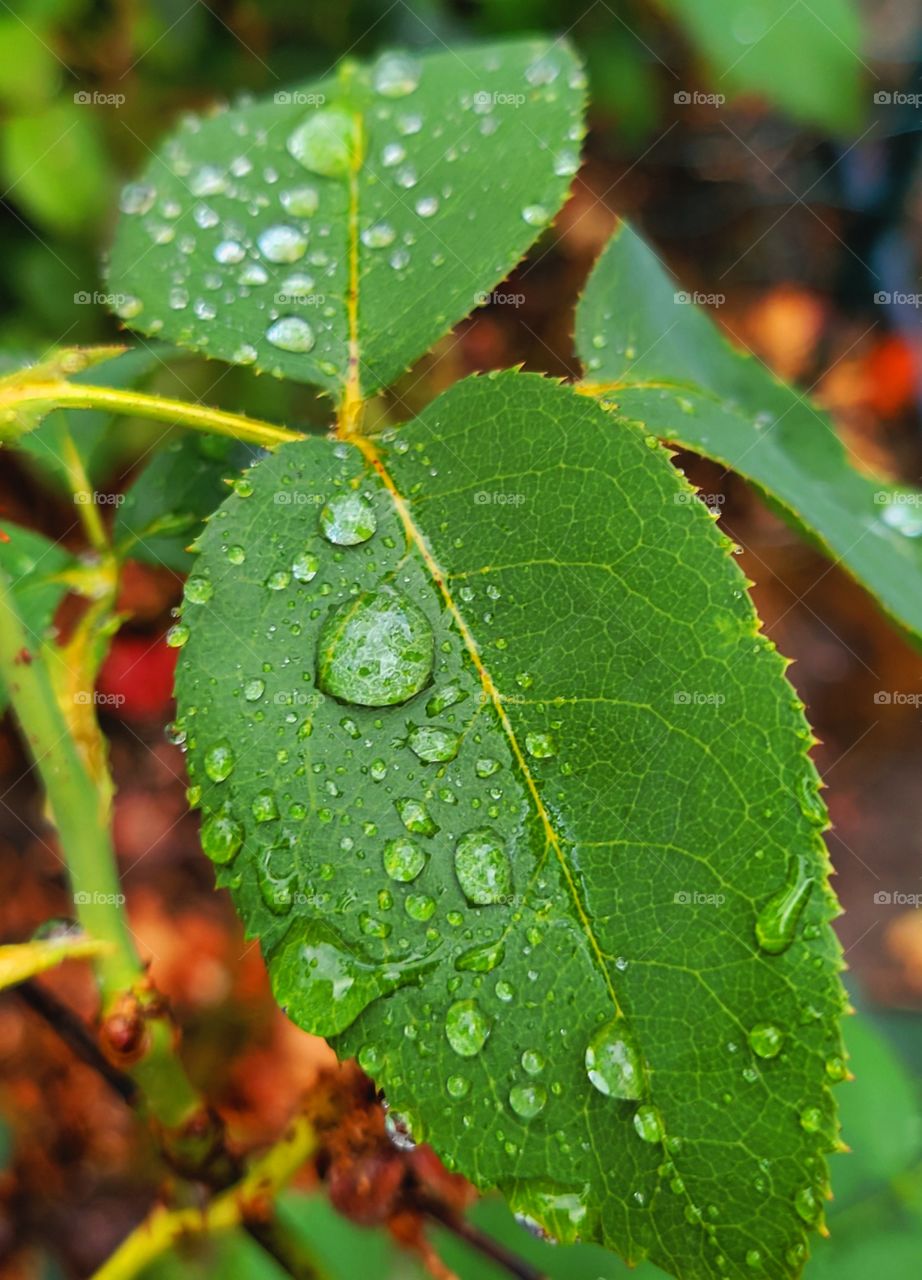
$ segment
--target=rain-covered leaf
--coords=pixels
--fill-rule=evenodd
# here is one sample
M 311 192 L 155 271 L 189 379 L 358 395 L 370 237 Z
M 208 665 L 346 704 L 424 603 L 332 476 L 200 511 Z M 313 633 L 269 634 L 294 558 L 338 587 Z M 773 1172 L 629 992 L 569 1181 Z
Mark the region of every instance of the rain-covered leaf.
M 862 58 L 864 36 L 856 0 L 748 0 L 745 5 L 727 5 L 726 0 L 665 0 L 665 6 L 684 25 L 712 71 L 710 87 L 715 93 L 755 93 L 778 105 L 800 119 L 833 131 L 853 129 L 862 116 L 861 92 L 867 67 Z
M 729 546 L 655 441 L 562 385 L 509 372 L 459 383 L 395 436 L 351 442 L 313 438 L 285 446 L 258 464 L 207 525 L 173 642 L 183 647 L 177 690 L 193 794 L 203 808 L 202 843 L 266 954 L 276 996 L 293 1020 L 357 1057 L 413 1128 L 481 1186 L 494 1186 L 559 1237 L 601 1241 L 632 1259 L 645 1255 L 688 1280 L 747 1274 L 747 1254 L 773 1278 L 798 1273 L 808 1226 L 819 1220 L 835 1123 L 829 1084 L 840 1076 L 838 961 L 821 831 L 825 818 L 801 707 L 757 621 Z
M 60 938 L 33 940 L 25 943 L 0 946 L 0 989 L 20 983 L 62 963 L 66 960 L 93 958 L 112 948 L 113 944 L 107 941 L 83 936 L 65 936 Z
M 188 548 L 205 517 L 213 511 L 227 494 L 226 480 L 236 476 L 252 457 L 252 449 L 226 437 L 195 434 L 178 435 L 156 452 L 126 492 L 115 521 L 114 538 L 121 554 L 156 565 L 164 565 L 179 572 L 188 572 L 191 562 Z
M 663 268 L 655 254 L 629 226 L 622 224 L 594 269 L 577 312 L 576 343 L 589 377 L 621 417 L 639 421 L 656 435 L 715 460 L 749 480 L 782 516 L 804 533 L 873 594 L 885 612 L 919 641 L 922 637 L 922 494 L 860 470 L 826 416 L 809 398 L 777 380 L 761 362 L 732 348 Z
M 66 573 L 74 564 L 74 558 L 68 550 L 38 533 L 4 521 L 0 525 L 0 572 L 9 583 L 21 617 L 31 638 L 38 644 L 48 632 L 58 605 L 68 589 Z M 7 704 L 7 696 L 0 680 L 0 711 Z
M 204 120 L 192 119 L 166 144 L 139 181 L 126 188 L 110 272 L 111 288 L 126 296 L 118 312 L 130 325 L 216 356 L 319 385 L 336 397 L 355 400 L 390 383 L 502 279 L 557 212 L 578 165 L 582 133 L 583 75 L 566 43 L 520 40 L 415 57 L 390 52 L 368 67 L 347 62 L 337 75 Z

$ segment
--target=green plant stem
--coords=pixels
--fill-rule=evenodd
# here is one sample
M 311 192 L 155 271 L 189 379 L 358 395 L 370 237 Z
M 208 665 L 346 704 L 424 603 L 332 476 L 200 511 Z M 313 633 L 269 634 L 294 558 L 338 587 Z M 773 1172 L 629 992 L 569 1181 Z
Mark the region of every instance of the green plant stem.
M 304 434 L 258 420 L 198 404 L 131 390 L 62 381 L 58 383 L 38 383 L 20 387 L 5 396 L 5 406 L 14 410 L 19 405 L 45 403 L 49 412 L 54 408 L 107 409 L 119 414 L 140 416 L 203 432 L 221 434 L 248 443 L 271 449 L 284 443 L 303 438 Z
M 196 1208 L 173 1210 L 158 1205 L 94 1275 L 93 1280 L 130 1280 L 154 1260 L 183 1239 L 265 1221 L 275 1197 L 313 1153 L 315 1145 L 314 1130 L 303 1115 L 292 1122 L 282 1139 L 251 1165 L 246 1175 L 238 1182 L 212 1199 L 204 1209 Z M 315 1267 L 311 1272 L 299 1271 L 302 1277 L 321 1277 Z

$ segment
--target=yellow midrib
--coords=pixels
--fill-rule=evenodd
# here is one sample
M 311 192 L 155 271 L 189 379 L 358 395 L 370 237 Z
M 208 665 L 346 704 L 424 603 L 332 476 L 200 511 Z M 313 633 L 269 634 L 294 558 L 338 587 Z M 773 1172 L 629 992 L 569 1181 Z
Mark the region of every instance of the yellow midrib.
M 522 748 L 491 675 L 482 660 L 478 645 L 448 587 L 444 574 L 415 522 L 404 498 L 384 464 L 372 441 L 367 438 L 355 437 L 353 442 L 384 485 L 394 504 L 409 540 L 418 551 L 456 624 L 480 679 L 484 691 L 490 701 L 505 732 L 542 824 L 547 842 L 553 850 L 563 873 L 583 930 L 603 978 L 617 1016 L 623 1016 L 605 961 L 604 954 L 596 938 L 587 912 L 582 902 L 577 884 L 555 828 L 546 809 Z

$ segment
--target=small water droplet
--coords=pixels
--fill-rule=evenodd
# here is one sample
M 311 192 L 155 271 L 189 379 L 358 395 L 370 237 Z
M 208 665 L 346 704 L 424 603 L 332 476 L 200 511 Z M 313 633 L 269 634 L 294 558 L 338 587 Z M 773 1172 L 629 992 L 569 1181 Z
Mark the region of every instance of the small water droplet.
M 619 1017 L 604 1024 L 593 1033 L 585 1052 L 585 1065 L 590 1082 L 603 1094 L 616 1098 L 637 1100 L 641 1097 L 642 1075 L 640 1058 L 628 1034 L 623 1019 Z
M 211 747 L 205 754 L 203 764 L 206 775 L 214 782 L 222 782 L 229 776 L 235 767 L 236 759 L 235 754 L 229 742 L 222 740 Z
M 657 1143 L 663 1139 L 664 1133 L 661 1119 L 659 1113 L 655 1107 L 647 1103 L 638 1108 L 634 1115 L 633 1120 L 635 1130 L 642 1140 L 649 1143 Z
M 265 335 L 268 342 L 279 349 L 294 353 L 307 353 L 315 346 L 314 331 L 309 323 L 300 317 L 286 316 L 274 321 L 268 328 Z
M 821 1110 L 817 1107 L 807 1107 L 800 1113 L 800 1123 L 805 1132 L 812 1133 L 817 1133 L 823 1128 L 823 1118 Z
M 130 215 L 147 213 L 153 205 L 157 195 L 156 188 L 144 183 L 131 183 L 123 187 L 119 202 L 119 208 L 121 212 Z
M 245 700 L 252 702 L 257 701 L 262 697 L 265 690 L 265 682 L 260 678 L 254 678 L 247 681 L 244 686 L 243 691 Z
M 326 177 L 345 177 L 360 156 L 361 144 L 360 127 L 355 115 L 340 106 L 313 111 L 289 136 L 286 143 L 289 153 L 308 170 Z
M 167 630 L 165 639 L 168 646 L 174 648 L 181 648 L 187 643 L 190 636 L 190 630 L 187 624 L 183 622 L 178 622 Z
M 495 832 L 485 827 L 468 832 L 459 839 L 454 853 L 454 866 L 460 887 L 469 901 L 476 905 L 487 905 L 496 903 L 510 895 L 512 888 L 512 868 L 503 842 Z
M 209 816 L 202 824 L 200 838 L 203 850 L 211 860 L 223 864 L 231 861 L 241 847 L 244 837 L 244 827 L 223 808 Z
M 458 1000 L 450 1006 L 446 1014 L 445 1025 L 446 1036 L 453 1050 L 462 1057 L 474 1057 L 482 1050 L 490 1033 L 490 1022 L 476 1000 L 472 999 Z
M 552 734 L 541 732 L 526 733 L 525 741 L 526 749 L 533 758 L 548 758 L 555 755 L 557 749 L 555 740 Z
M 471 948 L 458 956 L 455 961 L 455 968 L 460 971 L 484 973 L 490 972 L 503 962 L 505 954 L 505 947 L 502 939 L 498 941 Z
M 404 909 L 411 918 L 419 922 L 429 921 L 435 912 L 436 906 L 434 899 L 425 894 L 408 894 L 405 900 Z
M 319 558 L 309 551 L 303 551 L 296 556 L 292 563 L 292 574 L 298 582 L 307 583 L 313 580 L 319 570 Z
M 425 762 L 430 763 L 451 761 L 457 756 L 461 741 L 461 737 L 458 733 L 435 726 L 423 725 L 412 727 L 408 739 L 409 746 L 418 757 Z
M 536 1082 L 529 1082 L 513 1085 L 509 1093 L 509 1104 L 513 1111 L 520 1117 L 527 1120 L 534 1118 L 544 1109 L 547 1101 L 547 1090 L 543 1084 Z
M 796 1193 L 794 1201 L 794 1207 L 799 1216 L 808 1224 L 813 1224 L 818 1216 L 820 1207 L 814 1189 L 808 1186 L 803 1188 Z
M 395 52 L 387 52 L 378 59 L 373 69 L 372 80 L 375 90 L 383 96 L 390 98 L 399 98 L 407 96 L 417 88 L 421 75 L 421 67 L 418 61 L 409 55 Z
M 425 805 L 420 801 L 409 797 L 399 799 L 394 802 L 398 813 L 406 829 L 412 833 L 430 837 L 436 834 L 439 829 Z
M 777 1056 L 781 1049 L 784 1038 L 783 1032 L 776 1026 L 770 1023 L 758 1023 L 751 1028 L 748 1035 L 749 1044 L 755 1054 L 764 1059 L 769 1059 Z
M 469 1093 L 471 1085 L 468 1079 L 459 1075 L 454 1075 L 449 1077 L 446 1083 L 446 1088 L 449 1096 L 455 1099 L 460 1099 L 464 1097 Z
M 383 855 L 383 862 L 386 873 L 394 880 L 403 883 L 409 883 L 416 879 L 425 867 L 427 859 L 426 853 L 407 837 L 399 836 L 388 841 L 385 845 Z
M 304 185 L 281 192 L 279 197 L 282 207 L 289 213 L 297 217 L 309 217 L 316 213 L 319 203 L 319 197 L 316 188 Z
M 365 246 L 371 248 L 385 248 L 391 245 L 396 237 L 396 232 L 390 224 L 383 222 L 377 222 L 362 231 L 360 238 Z
M 269 227 L 259 234 L 257 242 L 260 250 L 269 261 L 276 263 L 291 263 L 299 260 L 305 254 L 307 247 L 307 240 L 301 231 L 294 227 L 282 224 Z
M 761 908 L 754 928 L 760 948 L 770 954 L 781 954 L 790 946 L 793 940 L 798 922 L 812 890 L 813 880 L 808 874 L 806 859 L 799 855 L 792 863 L 788 883 Z
M 543 227 L 550 221 L 550 215 L 547 209 L 541 205 L 535 204 L 524 207 L 521 216 L 528 225 L 536 227 Z
M 351 546 L 367 541 L 376 531 L 377 521 L 373 505 L 368 498 L 356 491 L 335 495 L 322 507 L 319 519 L 321 531 L 328 540 L 338 545 Z

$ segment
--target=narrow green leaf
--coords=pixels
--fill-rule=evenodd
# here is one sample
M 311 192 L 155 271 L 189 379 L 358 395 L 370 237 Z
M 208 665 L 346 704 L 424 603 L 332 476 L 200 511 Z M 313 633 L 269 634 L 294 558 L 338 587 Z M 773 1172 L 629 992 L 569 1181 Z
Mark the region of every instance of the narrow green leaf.
M 839 563 L 877 599 L 883 610 L 918 642 L 922 637 L 922 494 L 872 475 L 853 464 L 829 420 L 809 398 L 777 380 L 761 362 L 732 348 L 662 267 L 655 254 L 629 226 L 622 224 L 594 269 L 577 311 L 576 344 L 590 379 L 619 416 L 640 421 L 659 436 L 715 460 L 749 480 L 779 513 Z
M 66 960 L 92 958 L 112 948 L 112 944 L 103 940 L 81 937 L 64 937 L 53 939 L 39 939 L 24 943 L 0 946 L 0 990 L 22 982 L 58 965 Z
M 283 448 L 257 465 L 207 525 L 176 638 L 185 643 L 176 686 L 192 784 L 203 811 L 202 840 L 251 933 L 261 938 L 277 998 L 295 1021 L 359 1058 L 412 1128 L 482 1187 L 494 1185 L 558 1237 L 601 1241 L 633 1260 L 646 1256 L 689 1280 L 745 1274 L 750 1252 L 773 1278 L 799 1273 L 808 1226 L 819 1220 L 836 1120 L 828 1085 L 843 1073 L 837 1018 L 841 1003 L 816 773 L 806 754 L 810 734 L 779 657 L 759 629 L 729 546 L 652 437 L 615 421 L 591 399 L 536 376 L 509 373 L 461 382 L 393 437 L 349 443 L 312 438 Z M 801 1123 L 815 1107 L 820 1125 Z
M 226 437 L 183 433 L 158 450 L 127 491 L 117 513 L 114 529 L 114 538 L 121 554 L 150 564 L 166 566 L 179 572 L 188 572 L 191 562 L 189 547 L 206 516 L 213 512 L 227 493 L 227 480 L 237 476 L 252 456 L 252 450 Z
M 755 93 L 789 111 L 794 117 L 836 132 L 854 128 L 866 110 L 867 98 L 862 102 L 862 89 L 869 93 L 864 77 L 867 68 L 861 57 L 864 38 L 858 7 L 854 0 L 794 0 L 747 0 L 746 6 L 727 6 L 724 0 L 665 0 L 665 5 L 686 28 L 712 70 L 711 87 L 715 93 Z
M 191 119 L 165 146 L 141 180 L 126 189 L 110 271 L 111 287 L 128 298 L 119 312 L 130 325 L 218 357 L 321 386 L 336 397 L 366 396 L 391 382 L 505 276 L 559 209 L 578 164 L 582 134 L 583 74 L 566 43 L 519 40 L 416 57 L 389 52 L 368 67 L 346 62 L 337 75 L 207 119 Z
M 66 573 L 76 562 L 69 551 L 38 533 L 4 521 L 0 527 L 0 573 L 7 575 L 23 621 L 37 645 L 46 637 L 58 605 L 68 589 Z M 0 680 L 0 712 L 9 700 Z

